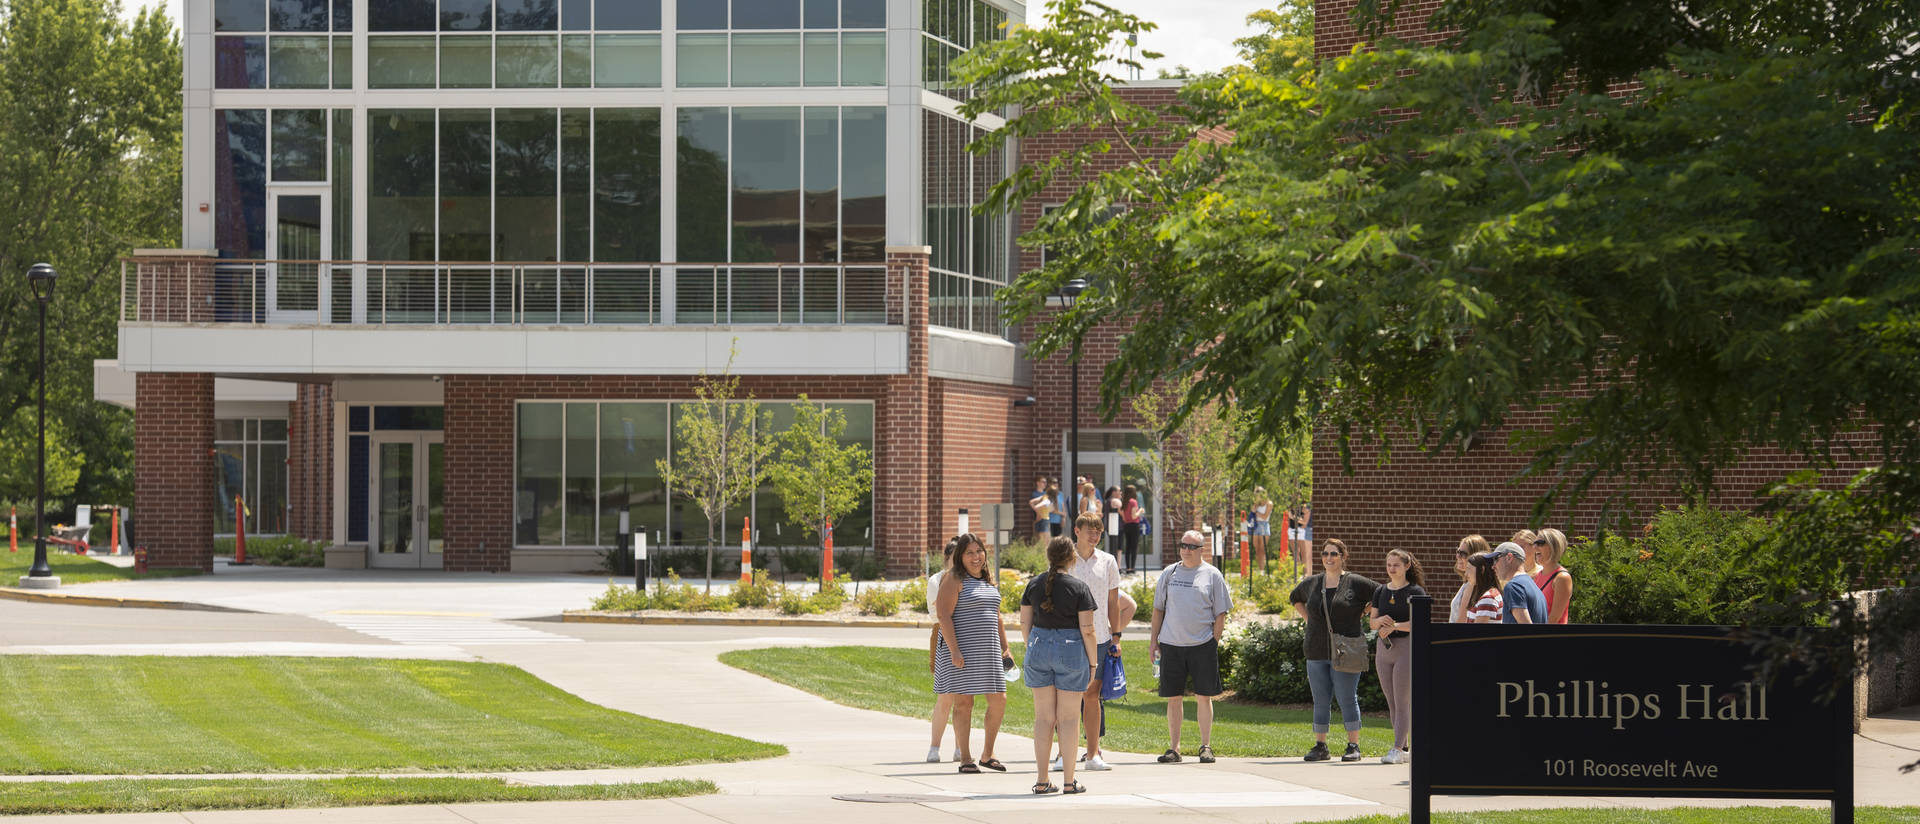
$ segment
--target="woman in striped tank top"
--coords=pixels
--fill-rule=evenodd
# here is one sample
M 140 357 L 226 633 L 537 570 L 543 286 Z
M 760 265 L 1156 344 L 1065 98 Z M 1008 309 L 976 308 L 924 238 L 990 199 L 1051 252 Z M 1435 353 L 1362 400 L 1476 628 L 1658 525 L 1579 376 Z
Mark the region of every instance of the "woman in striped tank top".
M 961 535 L 947 575 L 943 576 L 935 604 L 940 630 L 935 652 L 935 693 L 954 695 L 955 733 L 961 756 L 960 773 L 979 773 L 983 767 L 1004 773 L 1006 766 L 992 755 L 1005 711 L 1006 684 L 1003 673 L 1012 666 L 1000 611 L 1001 597 L 988 571 L 985 548 L 975 535 Z M 975 695 L 988 698 L 982 757 L 976 764 L 970 748 L 970 722 Z

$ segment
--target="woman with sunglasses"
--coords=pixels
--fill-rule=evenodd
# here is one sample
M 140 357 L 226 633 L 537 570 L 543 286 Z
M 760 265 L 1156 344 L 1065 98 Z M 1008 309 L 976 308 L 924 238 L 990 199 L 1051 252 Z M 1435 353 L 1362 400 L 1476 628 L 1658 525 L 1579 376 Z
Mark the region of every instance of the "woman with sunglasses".
M 1313 698 L 1313 730 L 1317 742 L 1305 757 L 1305 761 L 1327 761 L 1331 756 L 1325 741 L 1330 727 L 1332 701 L 1338 700 L 1348 743 L 1340 760 L 1350 762 L 1362 760 L 1357 741 L 1362 724 L 1356 691 L 1361 673 L 1335 670 L 1332 659 L 1332 633 L 1350 637 L 1363 637 L 1364 613 L 1380 585 L 1366 577 L 1346 572 L 1344 565 L 1348 550 L 1342 541 L 1330 538 L 1323 546 L 1321 557 L 1323 572 L 1306 578 L 1289 594 L 1292 605 L 1306 623 L 1305 645 L 1309 683 Z
M 1555 528 L 1545 528 L 1537 533 L 1531 547 L 1530 560 L 1537 569 L 1532 575 L 1534 582 L 1542 592 L 1545 599 L 1548 616 L 1546 623 L 1557 624 L 1567 624 L 1568 620 L 1572 586 L 1570 573 L 1560 563 L 1567 546 L 1564 533 Z

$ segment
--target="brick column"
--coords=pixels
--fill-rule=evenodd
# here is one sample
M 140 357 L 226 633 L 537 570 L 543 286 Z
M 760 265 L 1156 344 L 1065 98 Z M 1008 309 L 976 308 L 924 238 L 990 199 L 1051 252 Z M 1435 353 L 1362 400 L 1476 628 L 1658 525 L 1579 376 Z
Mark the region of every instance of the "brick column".
M 291 505 L 290 532 L 303 539 L 333 541 L 333 413 L 331 385 L 298 384 L 296 401 L 289 403 L 289 501 Z
M 213 571 L 214 469 L 212 450 L 214 419 L 213 375 L 206 373 L 140 373 L 136 374 L 135 512 L 134 545 L 148 549 L 148 565 L 158 568 L 196 568 Z
M 514 391 L 492 376 L 448 376 L 444 380 L 445 440 L 443 494 L 447 517 L 444 568 L 449 571 L 510 571 L 513 521 Z
M 904 319 L 907 331 L 907 374 L 888 377 L 886 393 L 876 405 L 876 527 L 875 544 L 890 575 L 918 572 L 920 554 L 939 545 L 932 516 L 939 499 L 928 456 L 929 385 L 928 376 L 929 266 L 930 246 L 887 247 L 888 280 L 900 287 L 897 292 L 904 300 Z

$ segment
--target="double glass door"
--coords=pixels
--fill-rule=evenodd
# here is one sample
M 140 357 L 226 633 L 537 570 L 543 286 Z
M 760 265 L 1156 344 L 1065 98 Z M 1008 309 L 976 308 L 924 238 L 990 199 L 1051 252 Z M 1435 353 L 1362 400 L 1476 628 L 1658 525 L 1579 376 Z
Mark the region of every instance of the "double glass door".
M 381 568 L 440 568 L 443 564 L 444 536 L 443 459 L 443 434 L 438 432 L 376 433 L 371 442 L 370 502 L 370 566 Z
M 1109 486 L 1117 486 L 1124 490 L 1129 483 L 1137 487 L 1142 507 L 1156 523 L 1154 533 L 1142 537 L 1140 550 L 1143 557 L 1140 564 L 1142 568 L 1157 569 L 1162 565 L 1158 538 L 1160 514 L 1157 507 L 1157 494 L 1158 480 L 1150 466 L 1134 462 L 1129 453 L 1107 452 L 1083 452 L 1073 477 L 1086 476 L 1103 496 Z M 1078 496 L 1076 492 L 1067 495 L 1069 509 L 1077 504 Z M 1108 547 L 1109 551 L 1118 553 L 1120 547 Z

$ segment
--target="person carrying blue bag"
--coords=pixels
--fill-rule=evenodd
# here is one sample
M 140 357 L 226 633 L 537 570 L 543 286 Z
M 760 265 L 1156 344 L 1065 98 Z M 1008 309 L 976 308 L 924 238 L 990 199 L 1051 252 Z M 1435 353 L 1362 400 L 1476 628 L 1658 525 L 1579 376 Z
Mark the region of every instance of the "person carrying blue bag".
M 1229 587 L 1220 570 L 1205 561 L 1206 539 L 1199 531 L 1188 531 L 1180 539 L 1180 563 L 1164 568 L 1156 582 L 1149 642 L 1149 654 L 1160 666 L 1159 695 L 1166 699 L 1170 746 L 1157 760 L 1161 763 L 1181 762 L 1180 745 L 1184 697 L 1190 684 L 1196 699 L 1201 745 L 1197 753 L 1202 764 L 1216 761 L 1210 744 L 1213 719 L 1212 699 L 1224 691 L 1219 663 L 1218 642 L 1232 607 Z

